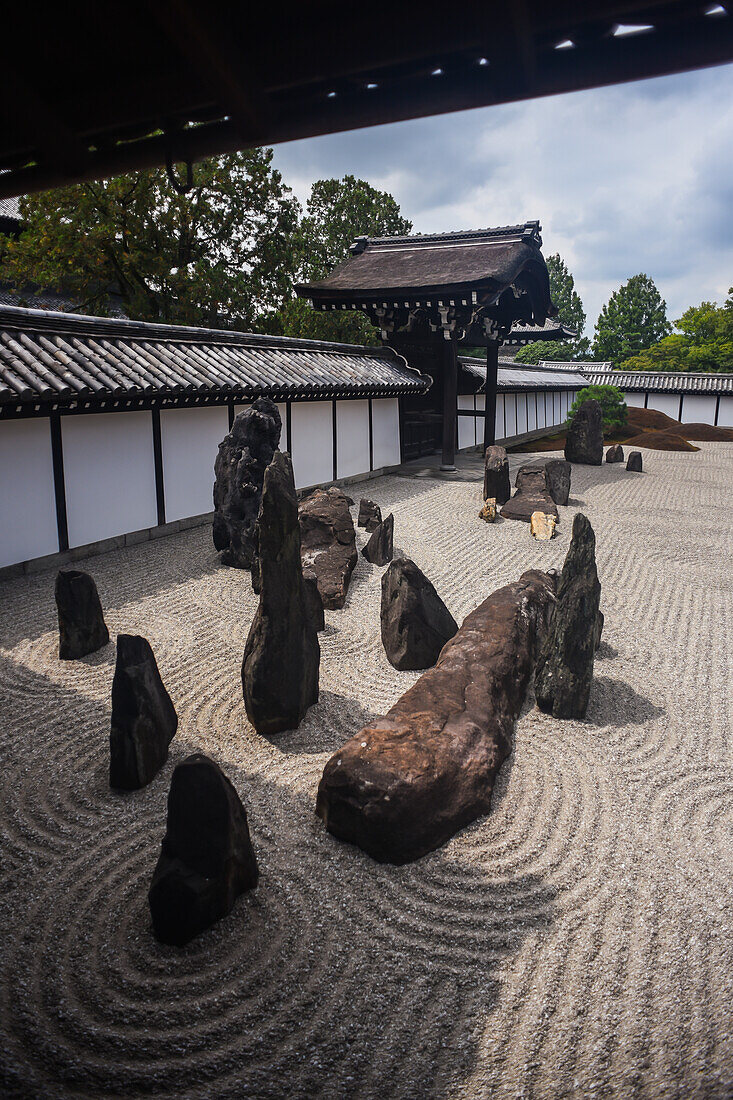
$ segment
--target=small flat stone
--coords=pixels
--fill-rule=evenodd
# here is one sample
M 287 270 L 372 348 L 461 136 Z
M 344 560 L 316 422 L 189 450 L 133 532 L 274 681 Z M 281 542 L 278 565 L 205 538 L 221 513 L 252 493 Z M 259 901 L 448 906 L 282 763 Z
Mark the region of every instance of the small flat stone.
M 540 511 L 536 511 L 532 513 L 530 520 L 530 534 L 538 541 L 550 541 L 554 536 L 555 528 L 557 521 L 555 517 Z

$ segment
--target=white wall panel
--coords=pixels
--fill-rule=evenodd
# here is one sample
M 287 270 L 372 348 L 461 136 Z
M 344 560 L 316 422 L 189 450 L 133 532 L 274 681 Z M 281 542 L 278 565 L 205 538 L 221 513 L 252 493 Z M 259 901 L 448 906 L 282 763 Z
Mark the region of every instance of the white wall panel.
M 539 395 L 539 402 L 534 391 L 526 395 L 527 419 L 527 431 L 534 431 L 537 427 L 537 421 L 538 405 L 541 406 L 542 402 L 542 394 Z
M 563 419 L 561 408 L 561 391 L 553 391 L 552 398 L 552 422 L 554 425 L 562 423 Z
M 699 423 L 714 424 L 717 399 L 715 395 L 684 395 L 681 418 L 683 423 Z
M 733 427 L 733 396 L 721 396 L 720 399 L 718 417 L 718 426 L 725 427 Z
M 644 407 L 645 394 L 642 392 L 625 392 L 624 396 L 627 406 L 632 407 Z
M 399 409 L 397 398 L 373 400 L 373 464 L 375 469 L 385 466 L 396 465 L 400 463 Z
M 647 408 L 663 412 L 675 420 L 678 420 L 679 406 L 679 395 L 656 393 L 649 393 L 648 398 Z
M 369 421 L 367 400 L 337 401 L 337 473 L 339 478 L 347 477 L 368 472 L 370 467 L 369 450 Z
M 461 449 L 475 445 L 476 439 L 475 417 L 458 416 L 458 448 Z M 457 405 L 458 409 L 474 410 L 474 399 L 473 395 L 459 395 L 457 399 Z
M 505 437 L 508 439 L 518 434 L 516 426 L 516 394 L 505 394 Z
M 552 424 L 552 393 L 547 393 L 543 391 L 537 393 L 537 428 L 544 428 Z
M 315 402 L 292 402 L 291 409 L 292 455 L 296 488 L 304 488 L 333 481 L 333 444 L 332 401 L 317 401 Z
M 0 568 L 9 565 L 57 552 L 59 548 L 58 543 L 49 418 L 43 417 L 35 420 L 0 421 Z
M 157 521 L 151 414 L 147 411 L 61 416 L 69 540 L 71 548 L 118 535 L 155 526 Z
M 528 426 L 527 399 L 528 395 L 524 393 L 517 394 L 517 434 L 523 434 L 527 432 Z
M 166 521 L 170 522 L 210 512 L 213 508 L 214 465 L 219 444 L 228 432 L 228 410 L 224 405 L 219 407 L 164 410 L 160 412 L 164 492 Z

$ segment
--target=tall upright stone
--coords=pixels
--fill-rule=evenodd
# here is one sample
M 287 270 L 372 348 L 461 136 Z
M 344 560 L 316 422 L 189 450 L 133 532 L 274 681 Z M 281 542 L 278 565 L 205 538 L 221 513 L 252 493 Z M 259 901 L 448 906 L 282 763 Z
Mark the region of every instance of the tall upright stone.
M 595 536 L 588 518 L 582 513 L 577 513 L 573 523 L 572 538 L 557 588 L 557 601 L 551 625 L 540 650 L 535 673 L 535 693 L 539 708 L 559 718 L 580 718 L 586 714 L 592 682 L 595 652 L 600 636 L 599 606 L 601 589 L 595 559 Z
M 85 572 L 77 570 L 61 570 L 56 577 L 55 590 L 59 627 L 59 657 L 63 660 L 77 659 L 96 651 L 109 642 L 109 632 L 104 619 L 100 598 L 93 578 Z
M 230 912 L 238 895 L 257 886 L 259 872 L 249 833 L 246 811 L 234 787 L 215 762 L 201 754 L 193 754 L 177 765 L 173 773 L 167 806 L 166 831 L 148 895 L 155 937 L 161 942 L 180 947 Z
M 511 491 L 508 459 L 506 449 L 498 445 L 494 445 L 487 448 L 485 452 L 483 499 L 494 498 L 499 506 L 507 502 L 511 495 Z
M 553 500 L 556 504 L 564 506 L 568 504 L 571 484 L 571 464 L 563 459 L 550 459 L 545 466 L 547 487 Z
M 279 443 L 281 431 L 281 419 L 276 404 L 268 398 L 258 398 L 251 407 L 237 416 L 230 432 L 220 444 L 215 466 L 213 541 L 223 564 L 251 570 L 257 552 L 255 532 L 265 472 Z
M 394 552 L 393 536 L 394 532 L 394 517 L 391 512 L 372 532 L 371 536 L 362 550 L 362 555 L 372 564 L 379 566 L 384 566 L 392 560 Z
M 178 721 L 175 709 L 161 678 L 151 646 L 144 637 L 122 634 L 117 636 L 117 658 L 112 687 L 112 709 L 110 743 L 110 787 L 131 790 L 142 788 L 150 782 L 167 758 L 169 745 L 177 729 Z
M 642 472 L 642 456 L 640 451 L 631 451 L 628 458 L 626 466 L 627 471 L 638 472 Z
M 595 465 L 601 465 L 603 458 L 603 421 L 601 405 L 596 399 L 590 398 L 583 402 L 575 413 L 568 429 L 564 452 L 566 460 L 572 463 Z
M 259 548 L 260 600 L 246 643 L 242 671 L 244 699 L 248 717 L 258 733 L 273 734 L 297 727 L 309 707 L 318 700 L 320 651 L 315 616 L 306 592 L 302 569 L 298 508 L 291 461 L 288 455 L 277 451 L 265 473 L 257 532 Z

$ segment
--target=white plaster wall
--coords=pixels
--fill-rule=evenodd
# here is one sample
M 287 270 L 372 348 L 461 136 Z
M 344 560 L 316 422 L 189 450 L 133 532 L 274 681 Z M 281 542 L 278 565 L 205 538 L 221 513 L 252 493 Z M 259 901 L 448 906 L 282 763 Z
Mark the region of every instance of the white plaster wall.
M 57 531 L 49 418 L 43 417 L 36 420 L 0 421 L 0 568 L 9 565 L 57 552 L 59 548 Z
M 645 394 L 642 392 L 625 392 L 624 396 L 627 406 L 632 407 L 644 407 L 644 402 Z
M 648 398 L 647 408 L 663 412 L 675 420 L 678 420 L 679 408 L 679 395 L 654 393 L 649 393 Z
M 458 448 L 461 449 L 476 445 L 476 421 L 474 417 L 458 416 Z M 473 395 L 459 395 L 457 399 L 457 405 L 458 409 L 474 410 L 474 399 Z
M 505 394 L 505 426 L 506 424 L 505 437 L 508 439 L 518 434 L 516 424 L 516 394 Z
M 517 434 L 524 434 L 528 430 L 528 426 L 527 394 L 517 394 Z
M 228 432 L 228 410 L 224 405 L 218 407 L 164 410 L 160 412 L 164 492 L 166 521 L 170 522 L 210 512 L 213 508 L 214 465 L 219 444 Z
M 541 399 L 538 403 L 535 392 L 531 392 L 526 395 L 527 419 L 527 431 L 534 431 L 537 426 L 537 420 L 538 406 L 541 405 Z M 540 394 L 540 399 L 543 397 Z
M 554 391 L 552 395 L 553 418 L 552 421 L 553 424 L 558 424 L 562 422 L 563 418 L 561 410 L 561 393 L 558 391 Z
M 543 428 L 552 424 L 552 402 L 553 396 L 551 392 L 547 393 L 543 391 L 537 393 L 537 428 Z
M 683 423 L 699 423 L 714 424 L 717 399 L 716 396 L 698 395 L 685 395 L 683 399 L 681 419 Z
M 368 400 L 337 401 L 337 473 L 339 478 L 352 476 L 368 472 L 370 467 Z
M 733 427 L 733 396 L 721 396 L 720 400 L 718 416 L 718 426 L 727 427 Z
M 332 401 L 317 401 L 315 402 L 292 402 L 291 410 L 292 455 L 296 488 L 304 488 L 333 481 L 333 446 Z
M 61 416 L 69 542 L 72 547 L 155 526 L 157 521 L 151 414 L 147 411 Z
M 399 406 L 397 398 L 373 400 L 373 464 L 375 469 L 385 466 L 400 464 Z

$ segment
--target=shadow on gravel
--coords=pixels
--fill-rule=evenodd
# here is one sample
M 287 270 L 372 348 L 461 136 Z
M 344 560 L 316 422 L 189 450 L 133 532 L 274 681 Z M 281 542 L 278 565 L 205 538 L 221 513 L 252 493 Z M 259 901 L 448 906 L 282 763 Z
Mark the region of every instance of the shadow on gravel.
M 611 725 L 615 726 L 640 725 L 664 715 L 666 711 L 649 700 L 623 681 L 603 676 L 595 676 L 593 683 L 589 706 L 585 719 L 587 723 L 601 727 Z

